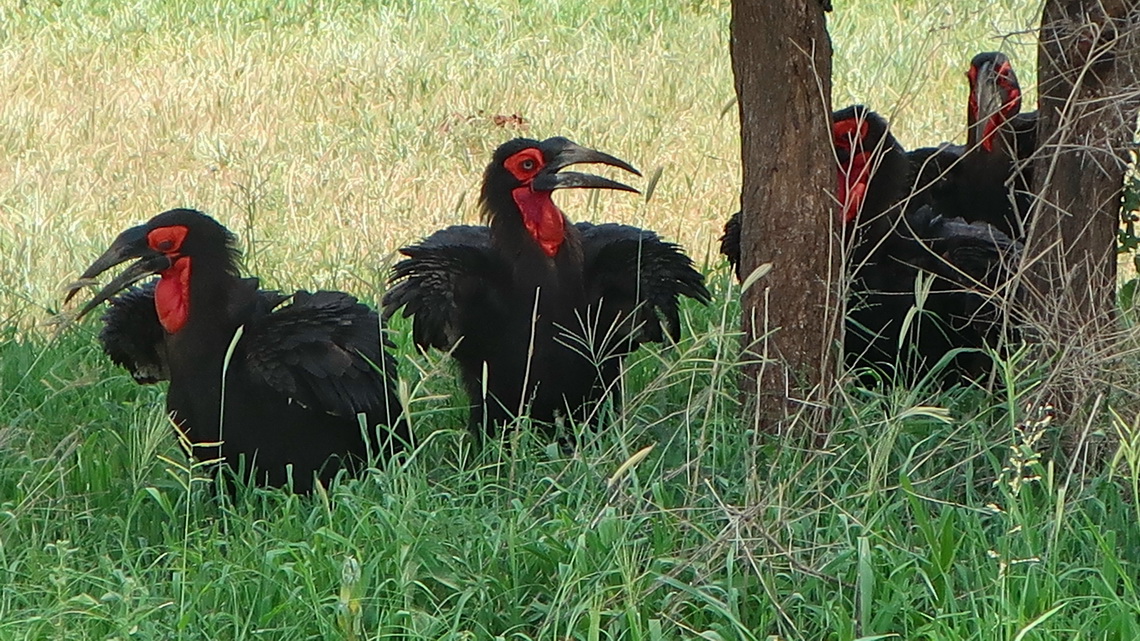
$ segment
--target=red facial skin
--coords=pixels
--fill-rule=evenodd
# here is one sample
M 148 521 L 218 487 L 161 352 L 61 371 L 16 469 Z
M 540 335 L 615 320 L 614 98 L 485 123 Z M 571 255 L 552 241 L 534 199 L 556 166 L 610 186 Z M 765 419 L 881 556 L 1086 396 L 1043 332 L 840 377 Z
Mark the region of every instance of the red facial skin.
M 997 68 L 997 84 L 1010 97 L 999 110 L 986 121 L 980 143 L 983 150 L 988 153 L 993 151 L 994 145 L 994 135 L 1001 126 L 1020 111 L 1021 103 L 1021 90 L 1011 81 L 1012 67 L 1008 61 L 1004 61 Z M 977 83 L 978 69 L 972 65 L 966 74 L 970 88 L 968 107 L 975 123 L 979 117 L 979 106 L 977 94 Z
M 155 293 L 155 305 L 160 323 L 166 331 L 172 334 L 182 329 L 189 317 L 189 298 L 191 267 L 191 258 L 178 255 L 189 229 L 184 226 L 170 226 L 155 229 L 148 233 L 147 238 L 149 247 L 170 257 L 172 261 L 172 266 L 161 272 Z
M 553 202 L 550 191 L 537 191 L 532 188 L 532 181 L 545 165 L 541 152 L 533 147 L 516 153 L 504 161 L 504 166 L 522 185 L 512 190 L 512 196 L 522 215 L 524 225 L 546 255 L 550 257 L 556 255 L 565 237 L 565 219 L 562 213 Z
M 833 123 L 833 142 L 837 150 L 844 152 L 840 154 L 848 159 L 845 164 L 841 159 L 838 169 L 838 191 L 837 196 L 840 203 L 843 224 L 849 224 L 856 220 L 863 204 L 870 175 L 871 153 L 863 149 L 862 143 L 868 132 L 869 126 L 865 120 L 849 119 Z

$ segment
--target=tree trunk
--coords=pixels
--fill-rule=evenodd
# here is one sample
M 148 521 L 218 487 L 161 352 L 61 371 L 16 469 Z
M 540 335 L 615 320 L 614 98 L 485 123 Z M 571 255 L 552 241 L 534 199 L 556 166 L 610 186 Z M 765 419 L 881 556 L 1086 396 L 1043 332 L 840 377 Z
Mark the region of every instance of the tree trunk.
M 1047 0 L 1043 12 L 1038 55 L 1039 92 L 1038 149 L 1034 163 L 1034 190 L 1038 194 L 1026 255 L 1034 260 L 1029 275 L 1030 318 L 1047 357 L 1052 358 L 1057 378 L 1044 387 L 1065 414 L 1081 401 L 1078 393 L 1103 358 L 1114 323 L 1116 272 L 1116 240 L 1129 147 L 1133 143 L 1140 90 L 1140 0 Z
M 841 306 L 833 286 L 839 273 L 833 196 L 836 180 L 831 139 L 831 49 L 821 0 L 732 0 L 731 50 L 742 137 L 741 251 L 742 273 L 746 277 L 761 265 L 771 264 L 771 272 L 743 292 L 742 323 L 745 333 L 745 394 L 758 402 L 747 410 L 761 430 L 773 432 L 807 403 L 820 402 L 831 385 L 836 358 L 831 351 Z

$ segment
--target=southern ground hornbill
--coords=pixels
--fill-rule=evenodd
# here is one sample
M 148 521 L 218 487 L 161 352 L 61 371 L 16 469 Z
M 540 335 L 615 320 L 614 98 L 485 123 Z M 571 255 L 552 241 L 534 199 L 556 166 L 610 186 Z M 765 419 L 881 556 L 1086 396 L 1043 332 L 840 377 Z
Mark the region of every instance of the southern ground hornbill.
M 910 154 L 916 178 L 915 208 L 927 203 L 943 215 L 961 218 L 969 222 L 979 221 L 989 223 L 1011 238 L 1024 238 L 1027 233 L 1032 196 L 1029 190 L 1033 184 L 1030 159 L 1036 150 L 1037 112 L 1021 113 L 1022 91 L 1016 75 L 1007 56 L 999 52 L 982 52 L 973 57 L 966 75 L 969 85 L 969 97 L 967 105 L 967 141 L 965 146 L 951 145 L 916 150 Z
M 562 418 L 586 423 L 596 418 L 597 402 L 616 392 L 623 357 L 643 343 L 677 339 L 680 333 L 679 296 L 686 296 L 707 304 L 710 298 L 702 277 L 677 245 L 662 241 L 654 232 L 618 224 L 571 223 L 552 200 L 554 190 L 568 188 L 603 188 L 637 192 L 630 186 L 594 175 L 560 170 L 577 163 L 600 163 L 638 173 L 631 165 L 617 158 L 558 137 L 541 141 L 518 138 L 503 144 L 495 152 L 482 180 L 481 207 L 487 226 L 453 226 L 436 232 L 418 244 L 400 249 L 408 257 L 395 265 L 391 288 L 382 301 L 386 318 L 400 311 L 413 319 L 413 339 L 418 346 L 449 350 L 458 363 L 471 407 L 469 427 L 477 438 L 522 414 L 552 427 Z
M 833 140 L 837 163 L 837 192 L 851 278 L 844 344 L 847 365 L 857 369 L 872 368 L 895 380 L 913 381 L 925 374 L 953 349 L 996 347 L 1002 338 L 1000 307 L 991 297 L 1007 283 L 1020 246 L 990 225 L 941 216 L 928 206 L 908 207 L 913 168 L 884 118 L 860 105 L 833 112 Z M 989 364 L 988 356 L 974 350 L 954 354 L 942 380 L 951 384 L 964 376 L 978 377 Z M 721 250 L 738 270 L 740 222 L 738 212 L 726 223 Z M 920 273 L 932 278 L 930 292 L 922 304 L 923 313 L 914 317 L 912 310 L 916 305 L 915 285 Z
M 371 452 L 388 457 L 408 444 L 409 434 L 395 390 L 396 363 L 387 350 L 378 315 L 348 294 L 333 291 L 297 292 L 291 296 L 259 289 L 257 278 L 239 278 L 234 235 L 212 218 L 195 210 L 173 209 L 122 233 L 82 276 L 86 281 L 127 260 L 137 259 L 81 309 L 79 317 L 111 299 L 101 337 L 106 352 L 141 382 L 170 379 L 166 408 L 201 460 L 223 459 L 236 470 L 241 469 L 256 483 L 282 487 L 292 478 L 292 488 L 305 493 L 313 487 L 314 475 L 326 484 L 342 466 L 355 469 Z M 152 273 L 161 275 L 157 282 L 114 295 Z
M 853 254 L 848 257 L 849 263 L 854 265 L 866 258 L 866 252 L 888 237 L 898 222 L 899 205 L 906 193 L 906 180 L 909 174 L 909 162 L 900 145 L 889 132 L 885 119 L 860 104 L 833 112 L 833 143 L 836 160 L 837 180 L 836 198 L 840 206 L 841 229 Z M 719 251 L 728 258 L 738 279 L 743 279 L 740 271 L 741 213 L 737 212 L 725 223 Z

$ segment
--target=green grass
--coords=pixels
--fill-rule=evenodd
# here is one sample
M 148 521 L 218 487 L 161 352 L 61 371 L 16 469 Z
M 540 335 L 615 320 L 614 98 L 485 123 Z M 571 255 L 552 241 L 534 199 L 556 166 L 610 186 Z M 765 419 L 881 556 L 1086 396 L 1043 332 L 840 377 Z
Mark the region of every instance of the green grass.
M 709 250 L 725 215 L 738 205 L 739 151 L 727 42 L 727 2 L 692 0 L 491 0 L 447 3 L 385 2 L 58 3 L 32 0 L 0 11 L 0 361 L 0 639 L 716 639 L 1000 641 L 1140 639 L 1140 434 L 1125 403 L 1090 428 L 1090 438 L 1121 437 L 1111 472 L 1057 455 L 1064 424 L 1035 429 L 1021 408 L 1036 372 L 1021 359 L 1011 363 L 1009 395 L 995 400 L 976 390 L 849 391 L 838 399 L 827 439 L 757 435 L 738 414 L 734 287 Z M 453 371 L 439 355 L 415 356 L 404 323 L 396 323 L 402 378 L 420 448 L 412 456 L 306 498 L 251 488 L 223 502 L 180 455 L 161 410 L 163 389 L 137 386 L 98 352 L 94 320 L 58 329 L 50 324 L 63 287 L 123 228 L 177 204 L 202 207 L 243 235 L 249 269 L 279 288 L 340 287 L 375 302 L 394 248 L 440 226 L 475 219 L 474 200 L 483 165 L 497 143 L 519 134 L 568 136 L 663 173 L 650 202 L 617 194 L 571 194 L 562 201 L 571 218 L 642 223 L 684 243 L 710 273 L 716 302 L 709 310 L 686 306 L 686 339 L 675 348 L 642 350 L 630 361 L 626 403 L 570 457 L 523 427 L 511 443 L 474 452 L 465 436 Z M 962 137 L 965 64 L 975 51 L 1003 47 L 1029 88 L 1035 73 L 1028 36 L 1000 37 L 1033 24 L 1035 3 L 840 2 L 830 21 L 836 52 L 835 104 L 862 101 L 887 114 L 908 147 Z M 521 114 L 526 131 L 493 125 L 492 114 Z
M 158 408 L 161 390 L 139 387 L 107 365 L 92 343 L 89 323 L 47 344 L 12 341 L 3 346 L 3 447 L 0 468 L 0 638 L 281 639 L 338 638 L 682 639 L 853 639 L 895 634 L 907 639 L 1134 639 L 1140 632 L 1140 597 L 1136 593 L 1139 499 L 1102 474 L 1078 474 L 1052 463 L 1052 450 L 974 391 L 914 390 L 876 397 L 856 391 L 834 413 L 834 431 L 825 443 L 767 437 L 742 429 L 732 391 L 735 338 L 726 324 L 736 306 L 723 303 L 711 310 L 686 309 L 691 337 L 670 351 L 640 353 L 630 366 L 631 403 L 569 458 L 525 428 L 508 448 L 494 445 L 475 455 L 463 435 L 463 415 L 446 410 L 454 383 L 446 369 L 420 357 L 405 371 L 417 433 L 432 435 L 412 457 L 306 498 L 256 489 L 240 491 L 236 502 L 219 501 L 204 481 L 192 482 Z M 651 444 L 654 450 L 616 479 L 610 479 L 634 453 Z M 720 294 L 731 294 L 723 274 L 714 283 Z M 360 578 L 345 582 L 344 573 L 357 566 Z

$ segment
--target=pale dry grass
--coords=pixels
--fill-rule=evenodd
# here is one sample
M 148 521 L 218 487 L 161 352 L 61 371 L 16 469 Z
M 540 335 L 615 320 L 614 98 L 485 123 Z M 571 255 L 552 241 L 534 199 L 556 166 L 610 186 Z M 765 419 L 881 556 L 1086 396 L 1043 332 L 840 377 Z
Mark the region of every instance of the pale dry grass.
M 828 24 L 835 47 L 833 104 L 840 106 L 862 101 L 891 120 L 892 132 L 907 149 L 935 145 L 943 141 L 965 143 L 968 88 L 965 77 L 970 59 L 978 52 L 1000 50 L 1009 56 L 1023 89 L 1023 111 L 1036 109 L 1037 28 L 1042 4 L 1039 0 L 976 2 L 930 2 L 926 0 L 859 0 L 841 4 Z
M 27 328 L 39 323 L 59 304 L 61 289 L 122 230 L 170 207 L 191 206 L 210 212 L 255 245 L 248 267 L 276 287 L 341 287 L 374 301 L 395 248 L 447 224 L 477 221 L 475 206 L 482 169 L 495 146 L 510 137 L 563 135 L 628 159 L 648 174 L 664 168 L 650 202 L 623 193 L 562 194 L 559 201 L 573 219 L 612 220 L 647 226 L 685 244 L 699 263 L 706 260 L 725 216 L 739 205 L 739 143 L 728 46 L 728 2 L 645 0 L 452 2 L 430 9 L 399 1 L 370 6 L 325 3 L 293 8 L 255 3 L 165 4 L 145 0 L 129 6 L 29 3 L 21 8 L 0 8 L 5 33 L 0 55 L 0 321 Z M 1035 23 L 1037 3 L 1004 1 L 959 8 L 930 0 L 908 2 L 843 2 L 830 19 L 836 52 L 836 106 L 860 100 L 890 116 L 904 145 L 921 146 L 964 137 L 965 67 L 974 52 L 1000 47 L 1010 54 L 1026 87 L 1033 87 L 1033 37 L 1001 38 Z M 495 114 L 521 116 L 527 125 L 493 123 Z

